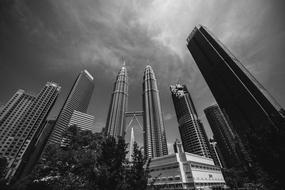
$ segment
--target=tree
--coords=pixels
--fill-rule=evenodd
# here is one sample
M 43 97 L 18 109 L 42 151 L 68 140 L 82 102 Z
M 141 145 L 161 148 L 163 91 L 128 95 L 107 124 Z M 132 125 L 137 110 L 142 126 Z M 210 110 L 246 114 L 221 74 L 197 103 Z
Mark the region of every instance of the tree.
M 142 190 L 147 188 L 148 179 L 149 175 L 149 169 L 148 171 L 149 162 L 147 162 L 147 159 L 143 156 L 142 152 L 139 148 L 136 142 L 134 144 L 134 148 L 132 157 L 133 163 L 132 161 L 131 168 L 129 174 L 129 179 L 128 184 L 130 184 L 130 190 Z
M 130 165 L 126 160 L 127 146 L 123 138 L 116 139 L 110 136 L 106 136 L 102 134 L 94 134 L 89 131 L 83 131 L 75 126 L 71 126 L 64 135 L 64 138 L 68 139 L 67 146 L 63 147 L 56 145 L 49 145 L 42 157 L 30 176 L 18 182 L 14 189 L 39 189 L 43 190 L 48 189 L 55 190 L 59 189 L 64 190 L 82 189 L 91 190 L 111 190 L 146 189 L 148 174 L 147 170 L 144 168 L 145 160 L 141 151 L 137 145 L 135 145 L 133 159 L 134 157 L 134 162 Z

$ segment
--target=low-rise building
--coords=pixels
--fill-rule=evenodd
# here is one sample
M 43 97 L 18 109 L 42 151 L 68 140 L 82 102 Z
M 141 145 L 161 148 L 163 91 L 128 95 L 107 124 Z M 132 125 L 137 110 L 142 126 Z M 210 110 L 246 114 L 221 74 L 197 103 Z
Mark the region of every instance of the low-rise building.
M 226 188 L 225 180 L 221 171 L 220 167 L 216 166 L 215 165 L 212 159 L 208 158 L 198 155 L 190 153 L 184 152 L 181 143 L 176 143 L 178 152 L 165 156 L 152 159 L 149 166 L 150 173 L 149 186 L 154 186 L 163 189 L 222 189 Z

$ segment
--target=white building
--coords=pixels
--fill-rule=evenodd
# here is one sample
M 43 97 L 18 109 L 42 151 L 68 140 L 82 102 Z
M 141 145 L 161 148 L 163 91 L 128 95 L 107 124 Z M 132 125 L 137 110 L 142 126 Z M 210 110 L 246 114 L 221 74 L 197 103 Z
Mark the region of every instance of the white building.
M 181 143 L 177 143 L 177 147 L 178 153 L 174 153 L 169 155 L 152 159 L 149 166 L 151 179 L 150 177 L 149 181 L 149 185 L 153 184 L 153 185 L 162 189 L 222 189 L 226 188 L 225 181 L 220 168 L 214 165 L 214 163 L 212 159 L 189 153 L 183 151 Z
M 80 130 L 89 130 L 93 132 L 95 132 L 95 117 L 92 115 L 91 115 L 74 110 L 74 111 L 69 122 L 68 126 L 75 125 L 76 125 L 82 129 Z
M 69 127 L 73 125 L 75 125 L 81 129 L 82 130 L 89 130 L 93 132 L 94 134 L 95 130 L 95 117 L 92 115 L 91 115 L 74 110 L 70 120 L 68 126 Z M 65 147 L 69 145 L 71 139 L 63 137 L 60 144 L 61 147 Z

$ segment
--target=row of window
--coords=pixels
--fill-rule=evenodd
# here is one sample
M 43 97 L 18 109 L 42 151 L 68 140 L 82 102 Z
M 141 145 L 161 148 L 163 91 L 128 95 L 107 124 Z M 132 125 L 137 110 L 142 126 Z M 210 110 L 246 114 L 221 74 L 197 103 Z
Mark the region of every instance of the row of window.
M 212 166 L 207 166 L 203 165 L 193 164 L 191 162 L 191 166 L 192 168 L 196 168 L 210 170 L 220 171 L 220 168 Z
M 161 168 L 153 169 L 149 170 L 152 171 L 150 172 L 155 171 L 167 170 L 170 169 L 179 168 L 179 166 L 177 165 L 176 166 L 172 166 Z

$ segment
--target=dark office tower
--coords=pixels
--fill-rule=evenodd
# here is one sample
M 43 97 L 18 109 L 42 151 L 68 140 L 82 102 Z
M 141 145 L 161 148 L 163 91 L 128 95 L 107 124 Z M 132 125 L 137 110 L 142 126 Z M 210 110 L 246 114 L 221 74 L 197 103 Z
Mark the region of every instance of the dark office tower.
M 206 157 L 210 157 L 208 138 L 207 137 L 203 126 L 198 117 L 194 104 L 192 100 L 189 92 L 186 85 L 177 84 L 175 85 L 171 85 L 170 88 L 175 109 L 179 126 L 179 130 L 182 142 L 183 147 L 185 152 L 196 154 Z
M 49 140 L 49 143 L 55 143 L 59 144 L 60 143 L 62 138 L 62 134 L 66 129 L 67 127 L 74 110 L 76 110 L 80 112 L 86 113 L 87 111 L 91 96 L 94 88 L 93 77 L 87 70 L 83 70 L 85 71 L 81 71 L 73 85 L 63 106 L 59 114 L 55 125 L 53 131 Z
M 28 161 L 35 147 L 34 146 L 43 129 L 44 123 L 48 114 L 55 102 L 61 88 L 55 83 L 48 82 L 38 95 L 30 104 L 28 109 L 25 114 L 21 119 L 19 123 L 13 126 L 13 130 L 11 133 L 7 133 L 4 138 L 8 139 L 4 143 L 1 152 L 8 160 L 8 171 L 6 177 L 9 180 L 20 175 L 21 171 Z M 18 104 L 17 107 L 22 105 Z
M 157 84 L 154 72 L 150 65 L 147 65 L 144 72 L 143 83 L 143 107 L 144 115 L 143 119 L 144 123 L 144 150 L 146 157 L 151 158 L 156 157 L 160 157 L 168 154 L 168 150 L 167 145 L 165 130 L 163 121 L 161 108 L 158 87 L 157 89 Z
M 281 176 L 284 176 L 281 168 L 284 168 L 285 152 L 281 145 L 285 145 L 284 129 L 285 131 L 284 118 L 279 112 L 281 109 L 269 94 L 235 57 L 227 49 L 224 45 L 220 42 L 203 26 L 199 26 L 194 29 L 187 39 L 187 46 L 214 96 L 221 109 L 225 109 L 235 129 L 245 146 L 245 148 L 253 160 L 254 165 L 256 163 L 274 178 L 285 183 Z
M 124 64 L 118 74 L 115 81 L 109 109 L 109 111 L 106 124 L 106 130 L 107 134 L 113 136 L 117 138 L 119 136 L 124 137 L 125 135 L 125 112 L 127 111 L 128 99 L 128 81 L 127 70 L 125 64 Z
M 234 166 L 238 166 L 241 164 L 241 160 L 239 157 L 237 150 L 237 139 L 236 134 L 230 126 L 230 121 L 227 120 L 223 113 L 220 109 L 218 105 L 212 105 L 204 110 L 206 116 L 214 135 L 215 140 L 216 140 L 224 158 L 226 163 L 226 166 L 230 168 Z

